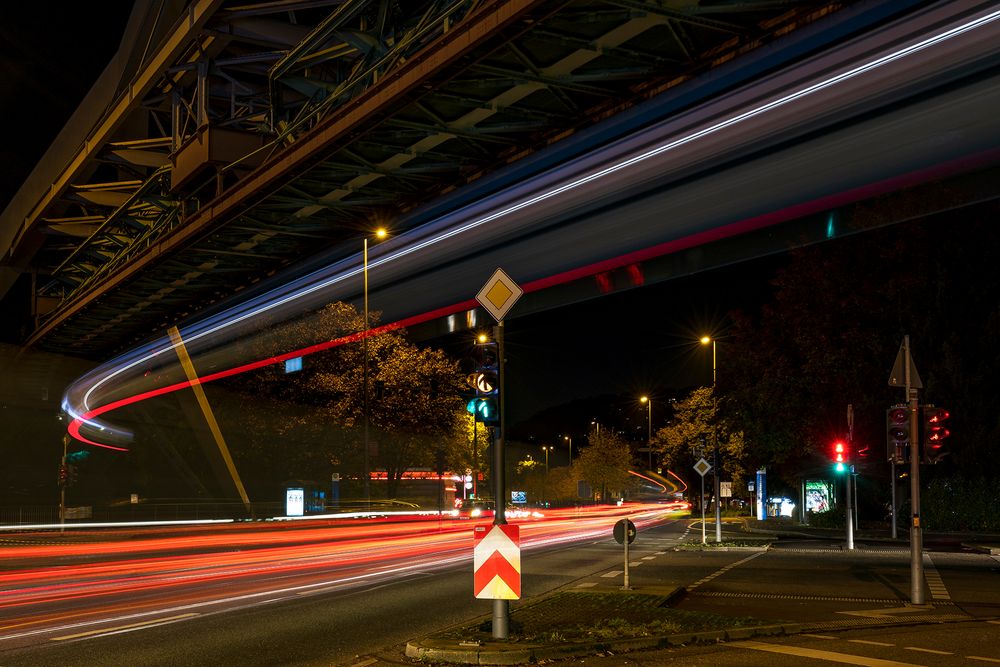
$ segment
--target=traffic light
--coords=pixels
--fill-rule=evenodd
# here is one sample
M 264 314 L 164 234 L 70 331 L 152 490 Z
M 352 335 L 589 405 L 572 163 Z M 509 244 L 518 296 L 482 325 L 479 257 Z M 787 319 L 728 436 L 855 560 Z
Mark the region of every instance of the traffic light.
M 61 464 L 59 469 L 58 478 L 58 482 L 59 486 L 66 486 L 68 482 L 69 477 L 69 473 L 68 468 L 65 464 Z
M 473 413 L 477 421 L 489 425 L 499 424 L 499 396 L 498 353 L 496 341 L 480 340 L 476 345 L 479 352 L 479 362 L 475 372 L 468 377 L 469 384 L 476 390 L 476 396 L 470 404 L 474 406 Z
M 834 465 L 834 471 L 839 474 L 847 472 L 849 464 L 849 454 L 847 446 L 843 441 L 838 440 L 833 443 L 832 450 L 832 458 Z
M 905 406 L 896 405 L 886 411 L 887 461 L 903 465 L 907 459 L 907 450 L 910 444 L 910 410 Z
M 950 436 L 950 432 L 943 423 L 951 416 L 947 410 L 930 405 L 921 407 L 922 413 L 923 435 L 923 464 L 935 464 L 939 462 L 950 453 L 947 449 L 945 440 Z
M 475 420 L 488 425 L 495 425 L 499 423 L 499 405 L 496 398 L 489 397 L 485 398 L 476 398 L 476 405 Z

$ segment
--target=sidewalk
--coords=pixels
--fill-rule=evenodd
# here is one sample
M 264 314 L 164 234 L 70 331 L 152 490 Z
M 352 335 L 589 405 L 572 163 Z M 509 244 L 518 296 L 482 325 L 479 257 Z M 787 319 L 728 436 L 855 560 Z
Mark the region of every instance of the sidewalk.
M 494 640 L 491 635 L 489 615 L 407 642 L 406 657 L 435 662 L 470 664 L 526 664 L 548 659 L 562 659 L 607 653 L 664 649 L 692 644 L 726 642 L 764 636 L 789 635 L 805 631 L 828 631 L 853 627 L 873 627 L 932 622 L 950 622 L 970 619 L 949 603 L 912 606 L 902 601 L 895 606 L 876 599 L 867 604 L 834 595 L 823 597 L 823 609 L 806 620 L 797 610 L 803 599 L 792 595 L 786 604 L 779 599 L 767 602 L 771 607 L 766 619 L 706 611 L 685 610 L 689 587 L 701 604 L 704 592 L 693 592 L 700 582 L 691 580 L 684 585 L 661 585 L 672 577 L 659 567 L 669 567 L 676 583 L 676 560 L 647 563 L 633 574 L 631 590 L 621 590 L 621 579 L 596 574 L 533 599 L 512 603 L 508 640 Z M 670 550 L 692 557 L 691 549 L 713 552 L 735 551 L 758 552 L 768 550 L 767 546 L 702 547 L 699 540 L 689 539 Z M 738 542 L 749 534 L 728 523 L 727 542 Z M 868 612 L 846 611 L 860 607 L 871 608 Z

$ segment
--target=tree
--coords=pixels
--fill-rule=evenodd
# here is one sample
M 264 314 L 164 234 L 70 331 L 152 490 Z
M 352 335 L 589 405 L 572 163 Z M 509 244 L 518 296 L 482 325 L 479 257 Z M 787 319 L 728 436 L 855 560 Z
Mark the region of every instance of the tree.
M 632 486 L 631 478 L 628 472 L 631 465 L 631 454 L 627 443 L 619 436 L 608 429 L 593 432 L 589 437 L 589 445 L 581 449 L 577 463 L 582 479 L 586 480 L 594 490 L 600 489 L 602 501 L 607 502 L 609 491 L 624 492 Z
M 998 399 L 994 379 L 1000 371 L 1000 358 L 991 350 L 1000 327 L 1000 274 L 994 268 L 1000 260 L 1000 246 L 987 240 L 995 236 L 996 203 L 839 238 L 792 252 L 789 264 L 775 274 L 772 298 L 757 312 L 734 314 L 726 370 L 719 380 L 727 398 L 722 405 L 725 415 L 745 429 L 755 463 L 782 472 L 791 486 L 793 477 L 822 465 L 827 445 L 846 431 L 846 404 L 854 405 L 855 442 L 870 448 L 866 468 L 879 476 L 886 474 L 884 420 L 885 408 L 904 399 L 899 389 L 887 387 L 888 374 L 904 333 L 909 334 L 923 383 L 920 400 L 946 406 L 953 413 L 952 444 L 956 454 L 924 472 L 929 477 L 957 472 L 967 478 L 1000 475 L 1000 464 L 990 450 L 1000 438 L 1000 414 L 993 407 Z M 880 223 L 869 219 L 860 226 Z
M 248 433 L 250 442 L 242 448 L 241 464 L 253 453 L 269 460 L 324 459 L 328 470 L 347 470 L 359 478 L 364 470 L 365 362 L 363 341 L 364 319 L 350 304 L 333 303 L 304 320 L 265 329 L 262 334 L 246 344 L 256 358 L 265 358 L 298 347 L 325 342 L 325 348 L 305 358 L 301 372 L 286 374 L 280 365 L 269 365 L 233 383 L 241 394 L 261 410 L 246 411 L 244 418 L 254 423 Z M 396 494 L 398 483 L 407 468 L 464 462 L 466 445 L 462 429 L 464 406 L 459 394 L 462 388 L 457 363 L 438 350 L 418 347 L 407 340 L 402 329 L 378 330 L 378 313 L 369 316 L 374 332 L 368 340 L 368 379 L 369 469 L 380 467 L 387 471 L 389 497 Z M 284 415 L 277 426 L 270 409 L 277 409 Z
M 653 450 L 659 453 L 665 466 L 672 468 L 680 468 L 693 459 L 703 455 L 711 461 L 713 447 L 718 444 L 721 468 L 737 483 L 741 482 L 745 475 L 746 446 L 743 431 L 732 427 L 721 415 L 719 404 L 712 387 L 701 387 L 692 391 L 687 398 L 676 404 L 674 418 L 671 423 L 657 431 L 652 442 Z

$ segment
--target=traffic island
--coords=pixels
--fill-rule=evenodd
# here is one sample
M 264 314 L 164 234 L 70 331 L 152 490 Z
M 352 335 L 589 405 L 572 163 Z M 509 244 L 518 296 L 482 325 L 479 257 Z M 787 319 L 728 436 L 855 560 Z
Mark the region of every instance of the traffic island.
M 791 624 L 780 624 L 749 617 L 731 617 L 674 609 L 666 605 L 684 589 L 676 588 L 660 593 L 625 591 L 604 592 L 586 591 L 561 591 L 511 609 L 510 635 L 507 641 L 492 639 L 490 618 L 450 628 L 406 645 L 407 657 L 433 662 L 505 665 L 524 664 L 540 660 L 676 646 L 798 632 L 798 627 Z

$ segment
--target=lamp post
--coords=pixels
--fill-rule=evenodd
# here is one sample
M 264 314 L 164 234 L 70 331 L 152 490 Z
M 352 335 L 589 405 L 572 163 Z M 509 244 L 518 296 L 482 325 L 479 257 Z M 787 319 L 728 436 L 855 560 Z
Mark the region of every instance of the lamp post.
M 652 400 L 647 396 L 642 396 L 639 401 L 646 404 L 648 409 L 647 412 L 647 424 L 648 428 L 647 433 L 647 447 L 649 462 L 649 470 L 653 471 L 652 462 L 651 431 L 651 412 Z
M 549 454 L 555 447 L 548 445 L 550 446 L 542 446 L 542 449 L 545 455 L 545 476 L 543 477 L 542 490 L 542 497 L 543 505 L 546 501 L 546 492 L 547 480 L 549 472 Z
M 363 291 L 364 313 L 363 356 L 363 414 L 364 424 L 363 428 L 364 466 L 364 490 L 366 502 L 366 508 L 370 511 L 369 428 L 369 351 L 368 347 L 369 329 L 368 278 L 368 238 L 366 235 L 363 240 Z M 387 233 L 385 229 L 380 228 L 375 231 L 376 238 L 384 239 Z
M 716 376 L 716 339 L 706 335 L 700 338 L 700 343 L 704 345 L 711 343 L 712 347 L 712 385 L 714 390 L 717 381 Z
M 714 490 L 715 502 L 716 543 L 722 542 L 721 531 L 721 500 L 719 496 L 720 490 L 720 482 L 718 464 L 718 434 L 716 431 L 714 439 L 713 460 Z M 713 403 L 715 400 L 714 392 L 716 385 L 716 374 L 717 370 L 716 361 L 716 339 L 706 335 L 699 340 L 702 345 L 712 344 L 712 373 Z
M 567 435 L 562 438 L 567 441 L 569 449 L 568 451 L 569 457 L 569 465 L 572 466 L 572 440 L 571 436 Z

